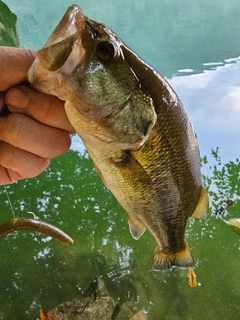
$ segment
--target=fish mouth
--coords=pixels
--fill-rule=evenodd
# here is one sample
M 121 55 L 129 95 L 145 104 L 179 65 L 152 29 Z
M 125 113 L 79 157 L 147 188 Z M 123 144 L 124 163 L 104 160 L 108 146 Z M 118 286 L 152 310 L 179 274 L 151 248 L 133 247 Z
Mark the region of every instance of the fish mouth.
M 69 6 L 69 8 L 43 47 L 37 52 L 37 56 L 28 72 L 28 80 L 32 87 L 40 91 L 58 96 L 60 99 L 65 100 L 65 95 L 59 92 L 59 88 L 62 84 L 65 76 L 71 73 L 82 60 L 85 55 L 85 51 L 81 44 L 82 40 L 82 34 L 87 18 L 81 11 L 79 7 L 75 5 Z
M 80 40 L 82 33 L 87 17 L 83 14 L 77 5 L 70 6 L 65 14 L 49 38 L 45 44 L 42 49 L 37 52 L 37 56 L 42 64 L 50 71 L 55 71 L 60 69 L 64 64 L 72 53 L 74 49 L 74 44 Z
M 68 9 L 59 23 L 56 27 L 51 35 L 48 39 L 44 46 L 45 47 L 46 47 L 69 37 L 76 33 L 77 31 L 81 30 L 87 18 L 82 12 L 78 6 L 74 5 L 73 5 L 68 8 Z

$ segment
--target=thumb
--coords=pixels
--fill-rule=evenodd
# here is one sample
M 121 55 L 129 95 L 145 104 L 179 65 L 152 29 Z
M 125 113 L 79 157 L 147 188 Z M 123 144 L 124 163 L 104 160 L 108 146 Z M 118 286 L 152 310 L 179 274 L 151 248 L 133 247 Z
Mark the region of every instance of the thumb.
M 4 46 L 0 48 L 0 91 L 5 91 L 12 86 L 24 82 L 26 79 L 27 73 L 36 55 L 34 51 L 29 49 L 22 48 L 8 47 Z

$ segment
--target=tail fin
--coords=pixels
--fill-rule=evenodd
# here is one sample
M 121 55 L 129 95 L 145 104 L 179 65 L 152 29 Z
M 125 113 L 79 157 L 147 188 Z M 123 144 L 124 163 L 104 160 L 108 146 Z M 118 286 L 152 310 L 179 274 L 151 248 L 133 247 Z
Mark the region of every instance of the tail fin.
M 156 248 L 155 252 L 153 265 L 153 269 L 158 271 L 168 269 L 174 266 L 182 268 L 186 268 L 193 267 L 194 263 L 194 261 L 189 249 L 187 245 L 186 244 L 186 248 L 183 251 L 175 253 L 164 253 L 157 248 Z

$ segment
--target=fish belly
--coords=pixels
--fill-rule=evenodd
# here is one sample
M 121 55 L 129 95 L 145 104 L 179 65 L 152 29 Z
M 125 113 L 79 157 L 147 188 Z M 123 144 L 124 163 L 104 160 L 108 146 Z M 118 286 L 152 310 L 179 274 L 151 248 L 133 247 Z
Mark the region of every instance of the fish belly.
M 127 212 L 130 231 L 134 239 L 139 239 L 147 228 L 156 240 L 156 248 L 154 256 L 153 268 L 156 270 L 162 270 L 175 266 L 188 268 L 194 265 L 192 256 L 186 243 L 184 237 L 187 220 L 193 213 L 201 192 L 201 186 L 196 187 L 195 193 L 196 195 L 194 200 L 189 202 L 193 204 L 186 210 L 181 210 L 181 195 L 174 180 L 164 166 L 155 172 L 161 171 L 161 175 L 152 179 L 150 171 L 147 171 L 131 153 L 130 151 L 123 151 L 119 150 L 111 151 L 104 149 L 93 148 L 86 143 L 86 147 L 94 163 L 96 168 L 106 187 L 111 191 L 118 201 Z

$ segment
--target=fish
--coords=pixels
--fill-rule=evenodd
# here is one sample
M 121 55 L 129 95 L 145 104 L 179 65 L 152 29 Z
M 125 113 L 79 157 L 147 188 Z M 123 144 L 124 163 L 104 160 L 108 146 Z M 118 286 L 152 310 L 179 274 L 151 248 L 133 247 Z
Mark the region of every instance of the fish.
M 4 237 L 8 234 L 13 232 L 17 230 L 29 230 L 38 232 L 49 236 L 57 240 L 66 245 L 70 245 L 73 243 L 73 239 L 68 236 L 68 235 L 58 228 L 50 224 L 40 220 L 34 219 L 18 218 L 14 218 L 9 220 L 8 220 L 0 224 L 0 238 Z
M 228 220 L 222 220 L 231 227 L 236 234 L 240 235 L 240 218 L 232 218 Z
M 81 10 L 78 6 L 72 5 L 67 11 L 43 47 L 37 52 L 37 56 L 28 72 L 28 80 L 31 87 L 39 91 L 56 96 L 65 102 L 66 113 L 71 123 L 82 140 L 104 184 L 112 193 L 127 213 L 129 227 L 132 237 L 138 240 L 147 229 L 157 241 L 152 264 L 154 270 L 164 270 L 173 267 L 188 268 L 194 266 L 194 260 L 185 239 L 185 233 L 187 222 L 190 217 L 200 220 L 207 215 L 209 204 L 208 196 L 202 182 L 199 148 L 194 128 L 180 100 L 165 78 L 137 55 L 107 26 L 90 19 Z

